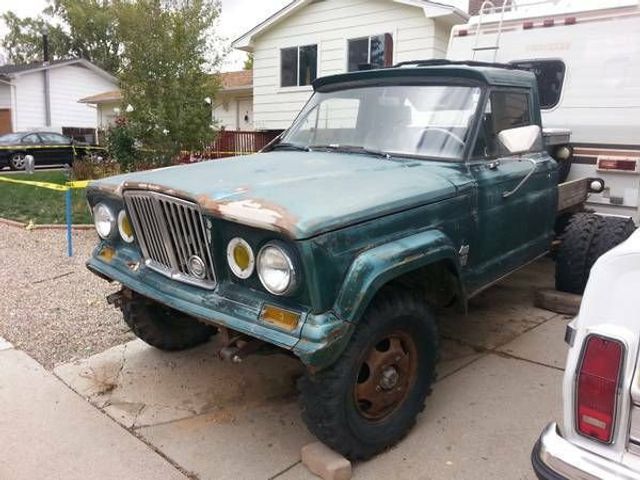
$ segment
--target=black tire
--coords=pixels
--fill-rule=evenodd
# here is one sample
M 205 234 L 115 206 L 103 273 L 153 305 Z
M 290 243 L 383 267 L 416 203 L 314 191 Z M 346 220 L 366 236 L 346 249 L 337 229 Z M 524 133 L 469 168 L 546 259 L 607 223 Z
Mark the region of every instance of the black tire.
M 577 294 L 582 294 L 586 285 L 590 268 L 589 261 L 589 253 L 594 236 L 602 217 L 591 213 L 578 213 L 572 216 L 561 238 L 561 244 L 556 257 L 556 289 L 560 291 Z
M 438 338 L 435 319 L 430 309 L 420 297 L 409 291 L 389 290 L 380 293 L 374 300 L 357 327 L 341 357 L 330 367 L 315 373 L 307 372 L 299 381 L 300 398 L 303 419 L 310 431 L 324 443 L 351 460 L 361 460 L 369 458 L 401 440 L 414 425 L 418 414 L 424 409 L 425 400 L 435 379 L 435 368 L 437 360 Z M 375 394 L 385 405 L 389 399 L 386 395 L 402 395 L 401 399 L 384 407 L 391 409 L 380 417 L 373 418 L 373 403 L 356 399 L 359 386 L 370 383 L 375 386 Z M 384 384 L 383 376 L 374 375 L 379 381 L 375 381 L 367 362 L 375 355 L 388 355 L 397 365 L 378 362 L 385 367 L 379 369 L 386 375 L 390 368 L 395 369 L 398 383 Z M 408 360 L 394 353 L 398 345 L 402 346 L 403 351 Z M 412 364 L 409 375 L 403 376 L 403 364 Z
M 569 175 L 572 165 L 572 157 L 567 158 L 569 159 L 563 160 L 557 160 L 558 164 L 558 183 L 564 183 L 567 179 Z
M 610 250 L 627 240 L 635 231 L 636 227 L 632 219 L 627 217 L 616 217 L 602 216 L 597 226 L 589 252 L 588 261 L 587 261 L 589 269 L 594 265 L 598 258 Z
M 25 170 L 26 166 L 26 159 L 25 161 L 26 154 L 18 152 L 13 154 L 12 154 L 9 160 L 9 166 L 11 170 L 18 171 Z
M 212 335 L 216 333 L 216 329 L 180 312 L 140 296 L 135 296 L 134 299 L 123 302 L 121 308 L 125 321 L 137 337 L 153 347 L 166 351 L 176 351 L 188 349 L 207 342 Z
M 637 229 L 631 218 L 603 216 L 589 213 L 580 213 L 572 216 L 561 240 L 561 245 L 556 258 L 556 290 L 577 294 L 582 294 L 586 286 L 591 269 L 599 257 L 626 240 Z

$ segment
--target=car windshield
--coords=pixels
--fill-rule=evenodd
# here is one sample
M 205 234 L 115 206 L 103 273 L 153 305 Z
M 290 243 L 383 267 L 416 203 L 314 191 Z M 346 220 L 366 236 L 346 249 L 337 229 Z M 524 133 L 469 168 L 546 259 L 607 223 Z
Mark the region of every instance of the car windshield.
M 280 145 L 298 149 L 346 151 L 365 153 L 384 153 L 452 159 L 462 159 L 481 92 L 481 88 L 466 86 L 423 85 L 419 86 L 381 86 L 356 88 L 331 92 L 316 92 L 292 126 L 282 137 Z
M 24 134 L 14 133 L 10 133 L 8 134 L 0 135 L 0 143 L 18 143 Z

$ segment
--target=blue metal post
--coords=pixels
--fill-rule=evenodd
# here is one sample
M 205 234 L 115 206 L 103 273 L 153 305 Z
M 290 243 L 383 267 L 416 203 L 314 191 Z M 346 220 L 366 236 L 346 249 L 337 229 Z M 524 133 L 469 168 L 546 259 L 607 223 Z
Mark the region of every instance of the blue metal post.
M 65 193 L 66 205 L 66 216 L 67 232 L 67 236 L 68 256 L 71 257 L 73 256 L 72 235 L 72 201 L 71 188 L 68 188 Z

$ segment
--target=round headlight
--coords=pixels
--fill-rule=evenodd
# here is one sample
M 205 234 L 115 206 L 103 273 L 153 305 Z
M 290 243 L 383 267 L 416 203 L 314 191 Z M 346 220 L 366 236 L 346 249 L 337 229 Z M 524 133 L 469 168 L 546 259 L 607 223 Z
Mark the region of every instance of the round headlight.
M 125 242 L 130 243 L 134 242 L 134 232 L 129 218 L 125 210 L 121 210 L 118 215 L 117 223 L 119 232 L 121 237 Z
M 108 239 L 112 234 L 116 226 L 116 220 L 114 215 L 110 208 L 103 203 L 100 203 L 95 206 L 93 211 L 94 217 L 94 225 L 99 236 L 103 239 Z
M 258 256 L 258 274 L 261 281 L 266 290 L 275 295 L 285 295 L 292 292 L 297 285 L 297 279 L 293 261 L 285 249 L 271 242 L 262 248 Z
M 254 271 L 255 263 L 254 254 L 249 244 L 243 238 L 236 237 L 230 241 L 227 247 L 227 258 L 229 266 L 233 273 L 238 277 L 242 279 L 246 279 L 250 277 Z

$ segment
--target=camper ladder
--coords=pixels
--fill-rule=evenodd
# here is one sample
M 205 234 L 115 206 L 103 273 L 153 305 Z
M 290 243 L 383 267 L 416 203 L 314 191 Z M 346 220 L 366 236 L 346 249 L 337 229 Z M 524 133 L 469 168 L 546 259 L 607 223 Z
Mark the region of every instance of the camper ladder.
M 498 11 L 498 7 L 490 0 L 485 0 L 482 4 L 480 10 L 480 14 L 475 34 L 475 39 L 474 43 L 472 60 L 476 60 L 476 52 L 481 51 L 489 51 L 494 50 L 492 62 L 496 61 L 498 51 L 500 47 L 500 43 L 503 27 L 505 13 L 507 6 L 511 6 L 511 2 L 507 0 L 503 0 L 500 12 L 501 12 L 496 35 L 495 43 L 481 47 L 480 40 L 483 22 L 485 14 L 490 14 Z

